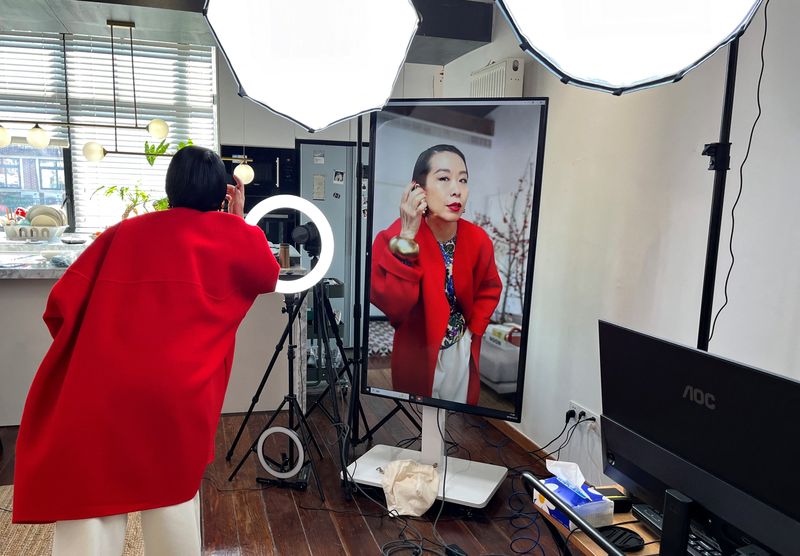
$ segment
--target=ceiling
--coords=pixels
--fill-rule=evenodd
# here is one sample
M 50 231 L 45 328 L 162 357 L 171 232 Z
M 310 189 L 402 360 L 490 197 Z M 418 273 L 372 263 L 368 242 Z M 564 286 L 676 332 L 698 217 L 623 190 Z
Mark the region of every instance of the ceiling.
M 25 31 L 66 33 L 104 36 L 109 34 L 108 20 L 135 22 L 134 38 L 203 45 L 216 45 L 201 13 L 206 0 L 112 0 L 103 2 L 96 0 L 0 0 L 0 31 Z M 491 0 L 412 0 L 421 17 L 419 28 L 409 50 L 406 61 L 412 63 L 444 65 L 472 50 L 491 42 L 493 11 Z
M 103 36 L 110 34 L 106 20 L 131 21 L 135 23 L 134 38 L 141 39 L 205 45 L 214 45 L 214 40 L 201 13 L 197 11 L 179 11 L 203 5 L 199 0 L 173 0 L 109 3 L 101 3 L 88 0 L 0 0 L 0 30 L 67 33 Z M 161 8 L 149 7 L 157 3 Z

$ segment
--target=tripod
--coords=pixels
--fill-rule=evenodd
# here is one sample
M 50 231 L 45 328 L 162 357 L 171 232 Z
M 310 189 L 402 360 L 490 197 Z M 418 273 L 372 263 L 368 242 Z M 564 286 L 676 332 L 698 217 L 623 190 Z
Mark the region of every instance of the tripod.
M 346 427 L 341 418 L 337 393 L 337 387 L 345 377 L 351 386 L 354 382 L 344 345 L 338 330 L 338 326 L 329 298 L 327 280 L 322 280 L 319 284 L 315 285 L 313 293 L 313 324 L 312 328 L 316 333 L 318 343 L 317 348 L 317 362 L 318 368 L 324 351 L 324 357 L 327 386 L 307 411 L 304 417 L 308 418 L 315 409 L 320 409 L 327 417 L 337 430 L 338 436 L 337 440 L 340 465 L 342 472 L 347 468 L 346 454 L 343 448 L 344 439 L 341 433 Z M 334 337 L 343 362 L 342 369 L 337 373 L 334 369 L 331 355 L 329 329 L 333 331 Z M 362 409 L 359 405 L 359 413 L 365 427 L 368 427 L 366 417 Z M 331 411 L 327 410 L 323 404 L 327 394 L 331 403 Z M 357 395 L 354 391 L 351 395 Z
M 256 438 L 246 454 L 242 458 L 228 479 L 233 480 L 251 453 L 256 452 L 260 436 L 271 427 L 281 410 L 288 404 L 289 431 L 294 431 L 299 427 L 303 443 L 307 446 L 309 440 L 314 446 L 320 458 L 324 458 L 294 392 L 294 361 L 296 345 L 293 343 L 292 328 L 308 292 L 306 289 L 298 298 L 296 294 L 286 294 L 283 312 L 288 314 L 288 321 L 268 366 L 256 391 L 244 419 L 226 456 L 226 460 L 230 461 L 246 425 L 249 420 L 286 340 L 289 340 L 287 355 L 288 359 L 289 381 L 288 393 Z M 302 490 L 306 488 L 309 469 L 313 474 L 322 502 L 325 500 L 319 477 L 313 460 L 310 456 L 308 462 L 303 464 L 299 474 L 300 480 L 290 481 L 283 479 L 256 479 L 260 483 L 283 487 L 289 487 Z M 277 462 L 270 458 L 265 459 L 283 471 L 295 468 L 294 444 L 289 438 L 288 456 L 284 454 L 281 462 Z

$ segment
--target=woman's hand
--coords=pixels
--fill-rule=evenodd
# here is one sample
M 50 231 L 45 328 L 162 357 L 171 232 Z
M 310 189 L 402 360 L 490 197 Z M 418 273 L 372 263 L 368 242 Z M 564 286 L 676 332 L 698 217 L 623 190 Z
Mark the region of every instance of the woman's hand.
M 244 217 L 244 211 L 245 197 L 244 186 L 242 182 L 238 177 L 234 175 L 235 185 L 227 185 L 227 191 L 226 198 L 228 205 L 228 212 L 237 216 Z
M 417 183 L 411 182 L 406 188 L 401 199 L 400 209 L 401 227 L 400 236 L 407 239 L 414 239 L 419 229 L 422 218 L 427 208 L 426 195 L 424 189 Z

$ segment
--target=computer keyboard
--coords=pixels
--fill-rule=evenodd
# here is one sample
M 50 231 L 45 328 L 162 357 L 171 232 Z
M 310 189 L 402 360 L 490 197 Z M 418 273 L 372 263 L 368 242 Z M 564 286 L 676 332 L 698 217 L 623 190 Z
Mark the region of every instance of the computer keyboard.
M 689 536 L 687 550 L 687 554 L 691 556 L 722 556 L 719 546 L 716 542 L 692 526 Z M 634 504 L 632 507 L 632 514 L 655 534 L 660 536 L 662 528 L 663 518 L 662 514 L 650 506 L 643 504 Z

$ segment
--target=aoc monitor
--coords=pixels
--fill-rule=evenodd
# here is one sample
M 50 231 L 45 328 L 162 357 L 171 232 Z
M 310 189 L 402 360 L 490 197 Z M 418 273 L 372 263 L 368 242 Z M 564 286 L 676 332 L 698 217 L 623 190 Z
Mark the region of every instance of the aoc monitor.
M 754 542 L 780 554 L 796 554 L 800 532 L 800 483 L 797 476 L 800 446 L 795 440 L 793 422 L 800 403 L 800 382 L 601 321 L 599 327 L 602 397 L 601 429 L 605 458 L 604 473 L 628 489 L 631 494 L 659 510 L 663 507 L 665 489 L 675 489 L 696 502 L 695 516 L 721 544 L 732 546 Z
M 367 220 L 363 358 L 362 390 L 366 393 L 452 410 L 519 422 L 530 324 L 531 294 L 535 256 L 547 109 L 547 98 L 475 99 L 393 100 L 371 117 L 368 201 L 362 214 Z

